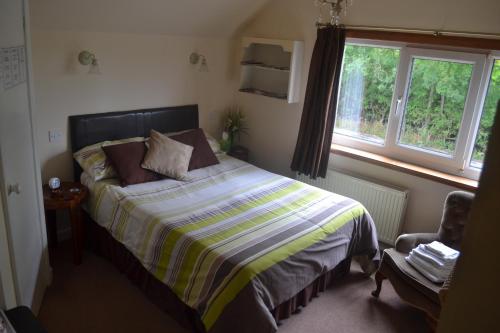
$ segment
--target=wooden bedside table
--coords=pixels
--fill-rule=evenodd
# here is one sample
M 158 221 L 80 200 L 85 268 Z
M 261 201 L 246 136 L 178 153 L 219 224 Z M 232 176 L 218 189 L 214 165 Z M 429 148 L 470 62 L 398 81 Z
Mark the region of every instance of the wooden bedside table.
M 83 236 L 83 221 L 81 205 L 88 197 L 88 189 L 82 184 L 74 182 L 62 182 L 60 189 L 53 192 L 47 185 L 43 185 L 44 204 L 48 237 L 51 247 L 55 247 L 57 242 L 56 210 L 69 209 L 72 234 L 74 263 L 78 265 L 82 260 Z
M 249 160 L 249 152 L 248 148 L 241 146 L 233 146 L 227 154 L 230 156 L 234 157 L 243 161 L 248 162 Z

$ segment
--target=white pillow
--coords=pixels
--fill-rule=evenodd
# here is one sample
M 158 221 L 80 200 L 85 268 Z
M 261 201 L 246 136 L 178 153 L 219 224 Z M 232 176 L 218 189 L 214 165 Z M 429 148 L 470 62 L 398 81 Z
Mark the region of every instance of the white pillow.
M 209 134 L 204 130 L 203 131 L 211 148 L 214 153 L 215 154 L 222 153 L 222 152 L 219 141 Z
M 72 155 L 85 172 L 95 181 L 96 181 L 108 178 L 113 178 L 117 176 L 115 171 L 109 162 L 102 148 L 104 146 L 113 145 L 131 142 L 140 142 L 146 140 L 142 137 L 134 137 L 125 139 L 110 141 L 104 141 L 85 147 Z

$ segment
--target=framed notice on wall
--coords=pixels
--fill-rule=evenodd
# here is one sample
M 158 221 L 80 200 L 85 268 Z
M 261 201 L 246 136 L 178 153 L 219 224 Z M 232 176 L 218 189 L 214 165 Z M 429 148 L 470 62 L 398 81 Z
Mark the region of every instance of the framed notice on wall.
M 3 48 L 0 49 L 0 78 L 1 86 L 3 90 L 7 90 L 12 88 L 26 81 L 26 58 L 25 49 L 24 45 L 22 46 Z

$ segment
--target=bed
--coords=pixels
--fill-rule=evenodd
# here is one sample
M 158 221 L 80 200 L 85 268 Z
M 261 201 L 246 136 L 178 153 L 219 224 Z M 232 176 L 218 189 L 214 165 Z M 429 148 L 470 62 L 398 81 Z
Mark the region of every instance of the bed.
M 351 257 L 362 255 L 374 261 L 378 260 L 378 245 L 374 224 L 365 208 L 358 202 L 261 169 L 223 154 L 218 154 L 219 164 L 192 171 L 186 181 L 168 179 L 121 188 L 115 178 L 95 182 L 82 174 L 79 165 L 75 163 L 75 177 L 89 188 L 87 236 L 94 249 L 109 259 L 137 285 L 158 305 L 186 327 L 196 332 L 276 332 L 278 320 L 288 316 L 328 286 L 335 278 L 349 270 Z M 147 136 L 151 128 L 163 133 L 198 128 L 198 110 L 196 105 L 69 117 L 73 152 L 97 142 L 140 136 Z

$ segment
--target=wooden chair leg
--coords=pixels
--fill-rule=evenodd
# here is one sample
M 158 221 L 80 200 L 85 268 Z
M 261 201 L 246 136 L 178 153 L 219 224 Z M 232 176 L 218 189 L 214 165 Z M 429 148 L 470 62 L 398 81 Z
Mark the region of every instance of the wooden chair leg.
M 437 331 L 437 320 L 433 318 L 433 317 L 428 314 L 426 314 L 426 321 L 432 333 Z
M 387 278 L 379 271 L 377 271 L 375 275 L 376 288 L 377 289 L 372 292 L 372 296 L 378 298 L 380 294 L 382 286 L 382 282 Z

